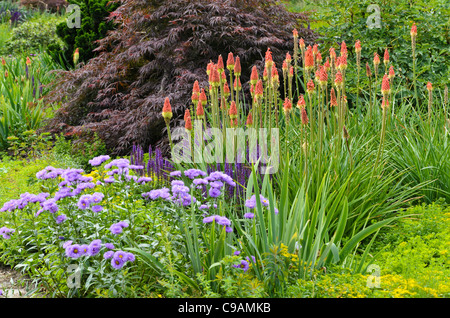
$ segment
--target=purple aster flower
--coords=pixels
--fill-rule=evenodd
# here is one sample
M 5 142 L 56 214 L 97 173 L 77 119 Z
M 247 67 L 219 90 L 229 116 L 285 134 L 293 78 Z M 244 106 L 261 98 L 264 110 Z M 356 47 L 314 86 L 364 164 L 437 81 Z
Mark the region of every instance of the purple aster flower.
M 119 259 L 124 262 L 126 262 L 128 260 L 128 256 L 126 252 L 122 251 L 116 251 L 114 254 L 113 258 L 115 259 Z
M 84 190 L 88 188 L 91 188 L 95 187 L 95 184 L 91 182 L 86 182 L 82 183 L 79 183 L 76 188 L 82 190 Z
M 10 233 L 15 233 L 15 230 L 14 229 L 10 229 L 6 227 L 2 227 L 1 229 L 0 227 L 0 235 L 3 236 L 4 239 L 10 239 Z
M 184 186 L 184 182 L 180 180 L 173 180 L 171 183 L 172 186 L 177 186 L 175 185 L 180 186 Z
M 72 258 L 77 258 L 81 256 L 82 254 L 81 246 L 78 244 L 72 244 L 74 245 L 69 245 L 66 249 L 66 256 Z
M 105 178 L 104 181 L 106 183 L 112 183 L 116 182 L 115 178 L 113 177 L 107 177 L 109 178 Z
M 197 186 L 203 185 L 207 185 L 208 183 L 208 181 L 206 179 L 202 178 L 197 178 L 199 179 L 195 179 L 193 180 L 193 184 L 195 184 Z
M 241 252 L 236 250 L 236 251 L 232 254 L 236 256 L 240 255 Z
M 105 247 L 112 250 L 113 249 L 115 248 L 113 244 L 111 243 L 105 243 Z
M 226 226 L 225 229 L 227 234 L 228 233 L 233 232 L 233 230 L 230 226 Z
M 104 166 L 105 169 L 109 169 L 113 166 L 115 166 L 119 168 L 120 169 L 124 169 L 128 167 L 130 163 L 128 159 L 124 158 L 119 158 L 121 159 L 117 159 L 113 160 L 109 163 Z
M 89 254 L 90 256 L 94 256 L 96 255 L 100 252 L 101 246 L 101 240 L 99 244 L 96 239 L 89 244 Z
M 137 183 L 143 184 L 149 182 L 153 181 L 152 180 L 152 178 L 150 177 L 140 177 L 137 181 Z
M 246 199 L 245 206 L 248 208 L 252 209 L 256 207 L 256 199 L 254 195 L 249 199 L 247 201 Z
M 78 208 L 83 210 L 88 208 L 92 202 L 92 196 L 90 195 L 82 195 L 79 200 L 77 204 Z
M 131 253 L 127 253 L 127 261 L 132 262 L 136 261 L 135 260 L 135 255 Z
M 125 263 L 126 262 L 120 259 L 112 258 L 111 260 L 111 264 L 113 268 L 118 269 L 122 268 L 124 265 Z
M 61 224 L 63 222 L 67 219 L 67 216 L 63 214 L 62 214 L 58 216 L 57 215 L 56 222 L 57 224 Z
M 91 198 L 93 203 L 99 203 L 103 200 L 104 196 L 104 194 L 99 192 L 94 192 L 96 193 L 92 194 Z
M 49 211 L 50 213 L 54 213 L 58 211 L 59 209 L 57 204 L 56 203 L 56 199 L 52 198 L 54 199 L 49 199 L 45 201 L 41 204 L 44 211 Z
M 244 214 L 244 218 L 251 219 L 255 218 L 254 217 L 254 213 L 249 212 Z
M 99 205 L 95 205 L 91 207 L 91 208 L 93 212 L 98 213 L 103 210 L 103 206 Z
M 114 225 L 111 225 L 110 229 L 111 233 L 116 235 L 122 233 L 122 228 L 121 226 L 117 224 L 112 224 Z
M 191 179 L 193 179 L 199 176 L 207 176 L 207 173 L 201 170 L 197 169 L 189 169 L 184 172 L 185 176 Z
M 222 184 L 224 183 L 218 180 L 215 181 L 212 181 L 210 184 L 211 187 L 216 188 L 222 188 L 224 184 Z
M 108 259 L 113 257 L 114 253 L 113 251 L 108 251 L 103 254 L 104 259 Z
M 103 155 L 96 157 L 90 160 L 89 159 L 89 163 L 93 166 L 98 166 L 102 164 L 104 162 L 110 159 L 111 158 L 107 155 Z
M 181 177 L 181 171 L 177 170 L 177 171 L 170 172 L 170 173 L 169 175 L 173 177 Z
M 209 196 L 215 198 L 220 196 L 221 195 L 221 191 L 217 188 L 213 188 L 213 187 L 209 189 Z
M 254 264 L 255 262 L 256 264 L 256 260 L 254 256 L 251 256 L 251 258 Z M 250 259 L 247 255 L 246 259 L 249 263 L 250 261 Z
M 69 240 L 70 241 L 66 241 L 63 245 L 64 250 L 65 249 L 73 243 L 73 241 Z
M 210 216 L 203 218 L 203 223 L 209 223 L 213 222 L 215 216 Z
M 90 255 L 91 249 L 90 251 L 90 246 L 86 244 L 82 244 L 84 245 L 80 245 L 80 247 L 82 255 Z
M 115 223 L 123 228 L 125 228 L 129 226 L 129 225 L 128 223 L 124 221 L 121 221 L 117 223 Z
M 205 210 L 209 209 L 208 205 L 204 204 L 200 205 L 199 208 L 200 210 L 204 210 L 205 208 Z
M 240 264 L 236 265 L 233 265 L 233 267 L 242 269 L 245 273 L 249 268 L 249 263 L 247 261 L 243 260 L 242 260 Z

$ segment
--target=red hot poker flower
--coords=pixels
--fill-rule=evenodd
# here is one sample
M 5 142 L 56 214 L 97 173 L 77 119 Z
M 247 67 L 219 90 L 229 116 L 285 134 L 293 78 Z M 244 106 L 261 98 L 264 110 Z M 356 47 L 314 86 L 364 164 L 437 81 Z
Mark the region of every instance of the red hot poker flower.
M 432 83 L 430 82 L 428 82 L 426 86 L 428 91 L 430 91 L 434 88 L 432 88 Z
M 168 97 L 166 97 L 163 108 L 162 113 L 163 118 L 166 120 L 166 121 L 171 119 L 173 115 L 171 106 L 170 101 Z
M 237 56 L 235 60 L 234 69 L 234 71 L 235 75 L 239 77 L 241 74 L 241 69 L 240 58 Z
M 233 71 L 235 65 L 234 56 L 233 58 L 233 54 L 231 51 L 229 54 L 228 52 L 227 64 L 227 68 L 230 72 Z
M 292 109 L 292 103 L 289 98 L 286 97 L 283 105 L 283 110 L 285 113 L 289 113 Z
M 386 96 L 390 93 L 390 88 L 389 79 L 386 73 L 383 77 L 382 84 L 381 93 L 382 91 L 383 96 L 387 97 Z
M 204 109 L 201 101 L 199 100 L 197 104 L 196 114 L 199 119 L 200 119 L 204 118 L 205 112 L 204 114 Z
M 337 102 L 336 96 L 334 88 L 332 88 L 330 94 L 330 105 L 332 106 L 336 106 L 338 105 Z
M 232 119 L 237 118 L 237 109 L 235 101 L 232 101 L 230 105 L 229 114 L 230 118 Z
M 252 69 L 250 78 L 250 82 L 253 86 L 254 85 L 257 83 L 258 79 L 258 74 L 256 66 L 253 66 Z

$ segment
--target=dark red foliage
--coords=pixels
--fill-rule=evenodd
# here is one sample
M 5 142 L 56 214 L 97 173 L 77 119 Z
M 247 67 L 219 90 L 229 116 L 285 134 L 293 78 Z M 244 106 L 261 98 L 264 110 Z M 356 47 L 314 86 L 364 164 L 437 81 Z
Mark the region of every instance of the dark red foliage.
M 42 10 L 47 10 L 53 12 L 58 12 L 62 9 L 68 5 L 68 3 L 64 0 L 20 0 L 20 5 L 30 8 Z
M 161 1 L 139 0 L 125 0 L 121 6 L 109 16 L 121 26 L 101 40 L 97 49 L 101 53 L 79 69 L 64 73 L 50 97 L 50 101 L 62 101 L 63 105 L 47 128 L 54 131 L 61 130 L 67 134 L 80 127 L 96 131 L 105 142 L 108 149 L 115 154 L 129 154 L 134 142 L 146 148 L 150 145 L 162 146 L 165 151 L 167 142 L 161 110 L 166 97 L 170 98 L 174 116 L 170 124 L 179 125 L 185 109 L 190 104 L 193 82 L 198 79 L 201 88 L 208 88 L 206 66 L 210 60 L 216 62 L 220 53 L 225 59 L 230 51 L 241 59 L 243 89 L 248 91 L 248 83 L 252 66 L 257 65 L 261 75 L 265 52 L 270 46 L 275 61 L 280 68 L 288 50 L 292 55 L 293 45 L 292 30 L 296 28 L 307 44 L 312 44 L 316 37 L 314 32 L 302 26 L 307 23 L 307 16 L 288 12 L 283 5 L 271 0 L 203 0 L 195 1 L 175 0 Z

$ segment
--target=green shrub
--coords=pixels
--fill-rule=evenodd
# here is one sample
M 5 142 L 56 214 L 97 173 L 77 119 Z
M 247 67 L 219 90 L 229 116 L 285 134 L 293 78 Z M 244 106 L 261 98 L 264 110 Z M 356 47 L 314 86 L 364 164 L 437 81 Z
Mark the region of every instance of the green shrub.
M 413 96 L 413 82 L 412 55 L 410 29 L 413 23 L 416 23 L 418 30 L 416 50 L 417 63 L 416 67 L 417 87 L 422 89 L 428 81 L 433 82 L 433 87 L 442 88 L 450 79 L 450 46 L 449 19 L 450 9 L 449 2 L 444 0 L 433 0 L 429 1 L 419 0 L 414 1 L 398 0 L 387 1 L 375 0 L 352 1 L 348 0 L 338 0 L 327 6 L 327 1 L 316 2 L 313 17 L 319 21 L 325 22 L 318 30 L 321 35 L 321 42 L 319 48 L 323 56 L 328 56 L 328 51 L 331 46 L 338 50 L 340 42 L 345 41 L 349 49 L 349 63 L 355 61 L 354 46 L 356 40 L 361 40 L 362 50 L 361 65 L 364 67 L 368 61 L 373 73 L 373 61 L 374 53 L 377 52 L 381 60 L 379 78 L 384 74 L 383 55 L 386 47 L 389 51 L 391 65 L 393 65 L 398 82 L 401 78 L 402 87 L 397 87 L 406 99 Z M 381 28 L 374 28 L 368 27 L 369 16 L 375 13 L 367 8 L 372 4 L 378 5 L 380 9 Z M 349 102 L 354 101 L 356 92 L 356 84 L 351 84 L 352 89 L 347 91 Z M 347 80 L 356 83 L 356 73 L 353 66 L 348 69 L 352 72 L 347 72 Z M 366 77 L 361 75 L 361 79 L 366 81 Z M 304 7 L 296 7 L 300 9 Z
M 109 30 L 114 28 L 114 23 L 105 20 L 109 15 L 113 11 L 119 6 L 119 3 L 108 0 L 87 0 L 79 1 L 69 0 L 68 4 L 76 4 L 80 6 L 81 22 L 80 28 L 69 28 L 66 22 L 62 22 L 56 26 L 56 32 L 65 44 L 64 49 L 57 45 L 53 45 L 48 49 L 58 62 L 60 54 L 68 65 L 73 65 L 73 53 L 77 47 L 79 50 L 79 62 L 85 62 L 97 55 L 93 50 L 97 47 L 95 41 L 103 38 Z
M 11 38 L 6 42 L 5 53 L 14 54 L 26 52 L 31 53 L 36 53 L 50 45 L 62 47 L 63 43 L 56 34 L 56 24 L 61 21 L 62 18 L 48 15 L 44 15 L 42 19 L 32 21 L 28 21 L 13 29 Z

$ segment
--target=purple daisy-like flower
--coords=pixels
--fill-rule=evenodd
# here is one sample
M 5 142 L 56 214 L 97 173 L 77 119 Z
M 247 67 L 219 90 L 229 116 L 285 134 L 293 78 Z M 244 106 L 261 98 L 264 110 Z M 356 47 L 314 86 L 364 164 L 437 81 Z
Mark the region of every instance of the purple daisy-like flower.
M 256 199 L 254 195 L 249 199 L 247 201 L 246 199 L 245 206 L 248 208 L 252 209 L 256 207 Z
M 119 259 L 124 262 L 126 262 L 128 260 L 128 256 L 126 252 L 122 251 L 116 251 L 114 254 L 113 258 L 115 259 Z
M 90 160 L 89 159 L 89 163 L 93 166 L 98 166 L 102 164 L 104 162 L 110 159 L 111 158 L 107 155 L 103 155 L 96 157 Z
M 123 228 L 125 228 L 129 226 L 129 224 L 128 223 L 124 221 L 121 221 L 116 224 L 120 226 Z
M 113 249 L 115 248 L 113 244 L 111 243 L 105 243 L 105 247 L 112 250 Z
M 73 241 L 72 240 L 68 240 L 70 241 L 66 241 L 63 245 L 64 250 L 65 249 L 73 243 Z
M 181 171 L 177 170 L 177 171 L 170 172 L 169 176 L 170 175 L 172 177 L 181 177 L 182 173 L 181 175 Z
M 99 205 L 95 205 L 91 207 L 91 209 L 94 213 L 98 213 L 102 211 L 103 210 L 103 206 Z
M 213 187 L 209 189 L 209 193 L 208 191 L 210 197 L 215 198 L 219 197 L 221 195 L 221 191 L 217 188 L 213 188 Z
M 204 218 L 203 219 L 203 223 L 210 223 L 214 221 L 214 217 L 216 216 L 209 216 Z
M 82 256 L 82 252 L 81 247 L 79 244 L 72 244 L 74 245 L 69 245 L 66 249 L 66 256 L 70 257 L 71 258 L 75 258 L 75 259 L 81 256 Z
M 193 179 L 199 176 L 207 176 L 207 173 L 201 170 L 197 169 L 189 169 L 184 172 L 185 176 L 191 179 Z
M 202 210 L 208 210 L 209 208 L 209 206 L 205 204 L 203 204 L 199 206 L 199 209 Z
M 121 226 L 117 224 L 112 224 L 114 225 L 111 225 L 110 229 L 111 233 L 116 235 L 122 233 L 122 228 Z
M 173 180 L 171 183 L 172 186 L 183 186 L 185 185 L 183 181 L 181 180 Z
M 92 202 L 92 196 L 90 195 L 82 195 L 79 199 L 77 203 L 78 208 L 83 210 L 89 208 L 89 207 Z
M 93 193 L 91 197 L 92 203 L 99 203 L 103 200 L 104 196 L 104 194 L 99 192 L 94 192 L 96 193 Z
M 241 252 L 237 250 L 232 254 L 236 256 L 240 255 Z
M 67 218 L 67 216 L 63 214 L 59 215 L 58 215 L 56 219 L 56 223 L 59 224 L 60 224 L 66 220 Z
M 105 178 L 104 181 L 106 183 L 112 183 L 116 182 L 115 178 L 113 177 L 107 177 L 109 178 Z
M 248 261 L 242 260 L 240 264 L 236 265 L 233 265 L 233 267 L 241 269 L 245 272 L 249 269 L 249 263 L 247 262 Z
M 194 185 L 198 186 L 203 185 L 207 185 L 208 183 L 208 181 L 206 179 L 202 178 L 197 178 L 199 179 L 194 179 L 193 182 Z
M 6 227 L 2 227 L 1 229 L 0 227 L 0 235 L 3 236 L 4 239 L 10 239 L 10 233 L 15 233 L 15 230 L 14 229 L 10 229 Z
M 50 213 L 54 213 L 58 211 L 59 209 L 57 204 L 56 203 L 56 199 L 52 198 L 47 200 L 42 203 L 42 207 L 44 211 L 49 211 Z
M 127 261 L 132 262 L 136 261 L 135 260 L 135 255 L 132 253 L 127 253 Z
M 137 183 L 143 184 L 149 182 L 153 181 L 152 180 L 152 178 L 150 177 L 140 177 L 137 181 Z
M 253 256 L 251 256 L 251 258 L 254 264 L 255 262 L 256 264 L 256 258 Z M 249 263 L 250 261 L 250 259 L 247 255 L 246 259 Z
M 91 251 L 90 246 L 86 244 L 82 244 L 84 245 L 80 245 L 80 247 L 82 255 L 90 255 Z
M 111 260 L 111 264 L 113 268 L 118 269 L 122 268 L 124 265 L 125 263 L 126 262 L 120 259 L 117 259 L 113 257 Z
M 108 251 L 103 254 L 104 259 L 108 259 L 113 257 L 114 253 L 113 251 Z
M 254 213 L 249 212 L 244 214 L 244 218 L 251 219 L 255 218 L 254 217 Z

